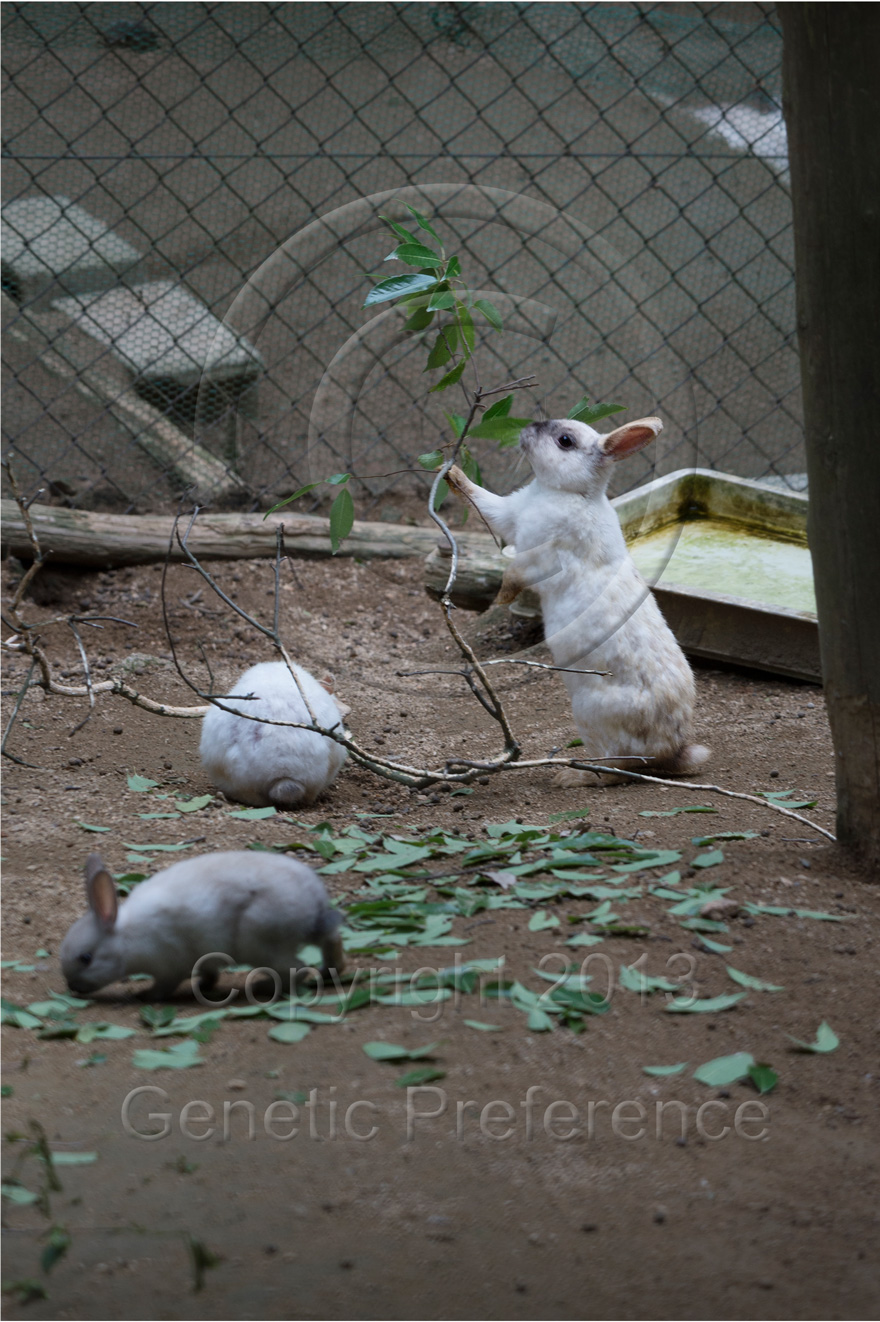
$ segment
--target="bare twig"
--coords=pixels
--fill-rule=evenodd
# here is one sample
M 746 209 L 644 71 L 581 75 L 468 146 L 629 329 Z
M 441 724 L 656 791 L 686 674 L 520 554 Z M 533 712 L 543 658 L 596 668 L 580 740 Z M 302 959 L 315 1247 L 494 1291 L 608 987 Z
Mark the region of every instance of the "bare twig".
M 75 621 L 72 617 L 69 624 L 72 631 L 83 663 L 89 706 L 86 717 L 68 732 L 68 737 L 72 737 L 87 724 L 94 710 L 95 702 L 91 673 L 87 654 Z
M 19 691 L 12 714 L 5 730 L 0 748 L 0 753 L 19 765 L 33 768 L 34 764 L 29 763 L 13 754 L 7 752 L 6 745 L 16 719 L 28 690 L 36 663 L 32 656 L 29 669 L 23 685 Z

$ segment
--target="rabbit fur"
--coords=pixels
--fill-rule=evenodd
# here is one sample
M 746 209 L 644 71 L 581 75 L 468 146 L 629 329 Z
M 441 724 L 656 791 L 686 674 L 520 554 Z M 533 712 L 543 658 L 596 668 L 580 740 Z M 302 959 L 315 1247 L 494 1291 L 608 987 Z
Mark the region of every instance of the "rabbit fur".
M 519 443 L 535 474 L 534 481 L 502 498 L 472 483 L 457 466 L 446 476 L 451 488 L 475 506 L 492 531 L 515 546 L 516 555 L 502 585 L 501 600 L 510 602 L 524 586 L 534 586 L 540 595 L 546 639 L 557 666 L 610 672 L 606 676 L 568 672 L 561 674 L 570 696 L 575 723 L 584 743 L 584 759 L 647 773 L 691 774 L 710 755 L 706 748 L 690 743 L 695 690 L 691 668 L 627 550 L 618 519 L 606 493 L 613 463 L 652 441 L 662 428 L 661 420 L 651 417 L 628 423 L 605 436 L 574 420 L 547 420 L 524 428 Z M 557 776 L 558 785 L 584 784 L 591 774 L 567 768 Z
M 72 992 L 90 994 L 109 984 L 139 972 L 154 977 L 153 996 L 167 999 L 181 982 L 194 975 L 202 990 L 209 990 L 228 963 L 246 963 L 275 971 L 288 988 L 297 970 L 297 953 L 303 945 L 315 944 L 321 947 L 326 969 L 343 969 L 343 954 L 338 932 L 342 914 L 332 908 L 323 883 L 311 868 L 291 858 L 251 851 L 226 851 L 176 863 L 136 886 L 128 898 L 119 905 L 114 880 L 97 853 L 90 855 L 85 866 L 88 912 L 72 924 L 61 945 L 60 958 L 64 976 Z
M 266 662 L 247 669 L 223 703 L 235 712 L 211 706 L 203 719 L 199 754 L 210 780 L 229 798 L 254 807 L 290 808 L 302 804 L 309 805 L 332 784 L 348 755 L 344 746 L 316 732 L 244 719 L 234 711 L 278 721 L 312 723 L 303 694 L 321 727 L 342 730 L 342 718 L 347 714 L 331 693 L 304 668 L 293 666 L 301 691 L 285 662 Z

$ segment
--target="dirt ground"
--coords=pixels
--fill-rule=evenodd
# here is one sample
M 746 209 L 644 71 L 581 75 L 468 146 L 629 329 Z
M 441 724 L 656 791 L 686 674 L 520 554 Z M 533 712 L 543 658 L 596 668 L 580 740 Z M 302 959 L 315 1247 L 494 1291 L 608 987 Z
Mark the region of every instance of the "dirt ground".
M 485 842 L 487 826 L 515 819 L 546 828 L 550 815 L 580 808 L 589 816 L 554 828 L 611 832 L 644 848 L 681 851 L 681 893 L 706 877 L 741 904 L 781 906 L 781 916 L 742 910 L 712 937 L 731 949 L 715 954 L 650 890 L 667 868 L 627 876 L 640 890 L 624 912 L 647 936 L 608 935 L 588 951 L 564 945 L 592 900 L 565 898 L 550 907 L 562 924 L 531 931 L 528 910 L 502 908 L 454 918 L 455 948 L 406 947 L 380 967 L 412 969 L 505 956 L 507 974 L 535 992 L 548 986 L 534 973 L 595 952 L 661 977 L 681 951 L 700 999 L 736 991 L 725 964 L 784 989 L 750 991 L 732 1008 L 715 1013 L 666 1013 L 667 998 L 614 988 L 607 1014 L 586 1016 L 583 1030 L 532 1031 L 514 1005 L 472 992 L 423 1011 L 372 1003 L 290 1045 L 268 1038 L 266 1019 L 225 1020 L 201 1050 L 201 1068 L 150 1073 L 133 1066 L 133 1051 L 181 1041 L 149 1039 L 137 982 L 105 990 L 76 1019 L 127 1026 L 138 1036 L 88 1044 L 3 1026 L 5 1176 L 36 1192 L 45 1184 L 45 1164 L 25 1153 L 31 1120 L 42 1126 L 54 1153 L 97 1154 L 96 1161 L 57 1167 L 63 1189 L 49 1193 L 49 1209 L 5 1200 L 4 1285 L 35 1279 L 49 1294 L 26 1305 L 6 1295 L 9 1318 L 869 1318 L 877 1315 L 880 1170 L 876 988 L 880 899 L 875 879 L 809 827 L 753 804 L 663 785 L 555 790 L 550 771 L 511 771 L 461 796 L 396 788 L 350 765 L 315 808 L 262 820 L 235 819 L 219 796 L 196 812 L 144 819 L 211 790 L 198 761 L 199 722 L 154 717 L 117 698 L 101 698 L 89 724 L 70 737 L 87 704 L 33 692 L 23 706 L 8 747 L 33 767 L 4 763 L 4 961 L 6 1000 L 23 1008 L 65 989 L 56 954 L 65 930 L 82 909 L 81 865 L 96 843 L 117 875 L 132 869 L 132 845 L 192 843 L 182 855 L 154 853 L 148 869 L 203 851 L 310 841 L 319 822 L 419 839 L 439 827 Z M 422 593 L 419 563 L 294 562 L 281 591 L 283 629 L 298 660 L 317 673 L 332 669 L 358 740 L 414 762 L 499 747 L 491 723 L 455 676 L 402 677 L 396 672 L 455 664 L 437 610 Z M 818 804 L 803 815 L 833 830 L 832 752 L 820 688 L 700 666 L 696 737 L 712 747 L 711 781 L 746 792 L 789 790 Z M 196 702 L 172 667 L 159 607 L 159 568 L 54 576 L 27 618 L 79 609 L 131 619 L 87 638 L 97 677 L 126 662 L 145 693 L 176 704 Z M 271 657 L 271 646 L 216 603 L 190 570 L 170 572 L 170 621 L 187 669 L 204 683 L 199 641 L 219 683 L 232 683 L 246 666 Z M 575 733 L 559 677 L 499 667 L 495 672 L 528 756 L 564 747 Z M 740 1050 L 773 1067 L 779 1083 L 761 1097 L 750 1080 L 716 1088 L 692 1077 L 697 1065 Z M 435 1042 L 433 1092 L 396 1086 L 407 1065 L 368 1058 L 362 1045 L 382 1040 L 414 1050 Z M 260 563 L 220 566 L 217 580 L 248 609 L 271 611 L 271 567 Z M 282 1142 L 266 1134 L 266 1109 L 282 1095 L 300 1099 L 300 1131 Z M 245 1106 L 231 1111 L 226 1138 L 220 1121 L 181 1124 L 181 1108 L 198 1099 L 222 1116 L 224 1102 L 253 1103 L 254 1138 Z M 77 674 L 76 644 L 64 624 L 43 631 L 62 676 Z M 702 851 L 693 838 L 723 832 L 758 833 L 708 846 L 724 853 L 709 875 L 690 865 Z M 339 871 L 325 878 L 343 907 L 357 898 L 365 874 Z M 70 1243 L 48 1276 L 39 1267 L 51 1226 L 63 1227 Z M 840 1040 L 830 1054 L 797 1052 L 787 1035 L 811 1043 L 824 1020 Z M 6 711 L 25 671 L 19 658 L 5 663 Z M 190 1240 L 214 1256 L 197 1293 Z M 643 816 L 695 804 L 711 804 L 716 815 Z M 133 1102 L 126 1133 L 122 1103 L 135 1087 L 161 1088 Z M 649 1076 L 642 1067 L 684 1062 L 678 1075 Z M 132 774 L 158 782 L 151 791 L 129 789 Z M 177 1013 L 200 1009 L 181 988 Z M 793 916 L 798 907 L 844 921 Z

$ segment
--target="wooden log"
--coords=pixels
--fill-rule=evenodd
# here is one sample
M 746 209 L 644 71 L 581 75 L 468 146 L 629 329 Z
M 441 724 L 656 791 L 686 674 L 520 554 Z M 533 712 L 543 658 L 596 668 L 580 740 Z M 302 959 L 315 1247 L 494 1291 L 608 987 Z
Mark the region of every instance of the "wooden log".
M 34 348 L 42 366 L 59 378 L 71 384 L 88 399 L 103 405 L 160 468 L 175 471 L 187 487 L 194 487 L 202 499 L 247 493 L 247 486 L 236 474 L 228 471 L 224 464 L 177 429 L 160 411 L 142 399 L 110 373 L 94 365 L 94 356 L 71 328 L 58 329 L 59 314 L 44 316 L 19 308 L 3 294 L 3 333 Z
M 167 556 L 174 519 L 165 515 L 125 516 L 34 504 L 29 511 L 42 551 L 51 553 L 52 561 L 101 568 L 161 561 Z M 248 559 L 275 556 L 275 529 L 282 524 L 287 552 L 297 556 L 329 556 L 332 552 L 328 518 L 284 512 L 272 515 L 206 512 L 200 515 L 187 542 L 198 559 Z M 343 543 L 338 555 L 362 558 L 389 558 L 424 557 L 438 544 L 437 528 L 355 521 L 351 534 Z M 30 560 L 31 551 L 22 514 L 13 500 L 1 500 L 2 552 Z M 170 558 L 176 562 L 184 558 L 175 541 Z M 182 534 L 187 529 L 188 515 L 179 521 Z

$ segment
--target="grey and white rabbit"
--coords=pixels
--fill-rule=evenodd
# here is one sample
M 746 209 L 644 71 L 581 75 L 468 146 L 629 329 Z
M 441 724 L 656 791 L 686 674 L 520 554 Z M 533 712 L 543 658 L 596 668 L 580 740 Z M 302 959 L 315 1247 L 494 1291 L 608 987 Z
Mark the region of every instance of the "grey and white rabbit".
M 169 998 L 180 983 L 194 975 L 202 991 L 210 990 L 222 969 L 231 962 L 275 970 L 286 988 L 297 972 L 297 954 L 304 945 L 319 945 L 326 970 L 343 968 L 343 953 L 338 931 L 343 916 L 332 907 L 322 881 L 310 867 L 289 857 L 252 851 L 226 851 L 176 863 L 139 884 L 120 905 L 113 879 L 98 853 L 89 855 L 85 868 L 88 911 L 69 928 L 60 950 L 61 967 L 71 991 L 88 994 L 135 973 L 152 975 L 155 997 Z
M 341 731 L 347 708 L 342 708 L 327 687 L 300 666 L 293 666 L 300 688 L 284 662 L 266 662 L 251 667 L 240 678 L 229 696 L 221 701 L 235 712 L 212 706 L 203 719 L 200 747 L 201 761 L 212 782 L 229 798 L 251 806 L 287 808 L 311 803 L 332 784 L 348 755 L 344 746 L 316 732 L 245 719 L 256 715 L 270 721 L 312 723 L 304 696 L 320 726 Z M 233 712 L 245 713 L 244 719 Z
M 576 670 L 595 669 L 608 675 L 563 673 L 576 725 L 584 743 L 584 758 L 637 771 L 690 774 L 707 759 L 710 750 L 690 742 L 695 690 L 691 668 L 627 550 L 619 522 L 606 491 L 613 463 L 649 444 L 663 427 L 659 418 L 649 417 L 625 424 L 605 436 L 577 420 L 548 420 L 524 428 L 519 443 L 533 470 L 536 480 L 502 498 L 474 484 L 455 466 L 446 477 L 451 488 L 475 506 L 493 532 L 515 546 L 516 556 L 505 576 L 499 600 L 511 601 L 524 586 L 534 587 L 540 595 L 546 638 L 556 665 Z M 590 774 L 566 768 L 556 776 L 559 785 L 588 783 Z

